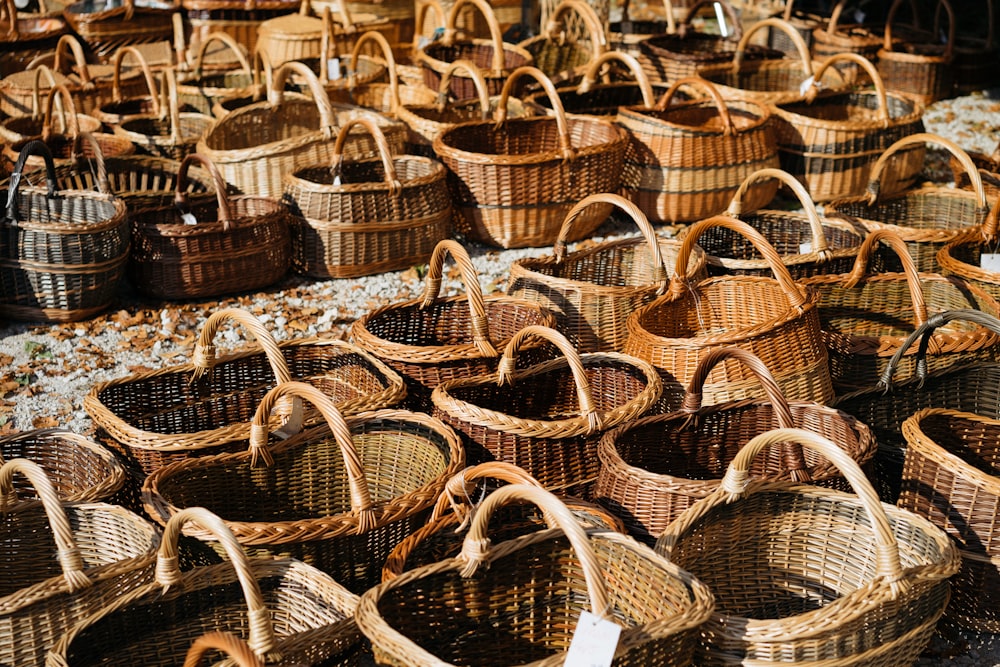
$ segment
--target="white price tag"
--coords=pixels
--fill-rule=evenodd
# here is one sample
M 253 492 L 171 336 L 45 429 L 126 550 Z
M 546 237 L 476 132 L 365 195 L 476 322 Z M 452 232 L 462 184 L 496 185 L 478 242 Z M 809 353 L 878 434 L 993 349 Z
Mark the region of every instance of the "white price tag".
M 864 24 L 866 17 L 866 13 L 862 9 L 858 8 L 854 10 L 853 15 L 854 21 L 858 24 Z
M 980 259 L 980 267 L 985 270 L 989 271 L 1000 272 L 1000 253 L 982 253 Z
M 617 647 L 622 628 L 614 622 L 601 619 L 589 612 L 583 610 L 573 635 L 564 663 L 564 667 L 610 667 Z
M 800 84 L 799 93 L 802 96 L 806 95 L 810 88 L 814 84 L 815 80 L 814 76 L 811 75 L 807 78 Z
M 337 186 L 341 186 L 342 184 L 341 178 L 339 174 L 335 175 L 333 180 L 332 185 Z
M 433 40 L 426 36 L 423 35 L 418 38 L 418 49 L 422 49 L 431 44 Z
M 328 59 L 327 64 L 328 80 L 333 81 L 338 80 L 342 78 L 342 75 L 340 63 L 340 59 L 335 57 Z
M 812 252 L 812 245 L 811 241 L 809 242 L 804 242 L 799 245 L 799 254 L 808 254 Z
M 198 222 L 194 215 L 188 212 L 181 215 L 181 219 L 184 225 L 197 225 Z

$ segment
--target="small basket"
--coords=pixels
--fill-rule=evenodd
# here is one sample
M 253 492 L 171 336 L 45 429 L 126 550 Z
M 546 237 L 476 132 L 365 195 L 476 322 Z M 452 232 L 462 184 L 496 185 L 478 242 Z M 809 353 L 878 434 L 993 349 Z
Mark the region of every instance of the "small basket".
M 438 243 L 429 261 L 422 298 L 383 306 L 362 316 L 351 326 L 352 341 L 403 375 L 408 388 L 407 405 L 416 410 L 427 411 L 431 409 L 431 393 L 436 386 L 446 380 L 487 375 L 495 372 L 500 356 L 497 349 L 504 347 L 514 334 L 529 325 L 554 326 L 555 318 L 535 302 L 502 296 L 483 297 L 478 277 L 465 249 L 455 241 L 443 240 Z M 451 254 L 465 284 L 467 295 L 439 298 L 445 254 Z
M 607 42 L 601 21 L 592 6 L 581 0 L 561 0 L 547 18 L 547 24 L 539 35 L 527 39 L 517 44 L 532 56 L 534 66 L 546 74 L 554 84 L 577 80 L 594 60 L 606 50 Z M 587 32 L 587 39 L 567 34 L 566 19 L 581 21 Z
M 832 57 L 847 53 L 855 54 L 872 63 L 876 63 L 880 49 L 883 47 L 883 39 L 867 26 L 858 24 L 840 25 L 840 18 L 849 0 L 840 0 L 834 7 L 826 26 L 816 27 L 813 31 L 812 54 L 815 59 L 825 61 Z M 848 85 L 865 85 L 875 81 L 870 72 L 859 66 L 859 62 L 841 58 L 837 63 L 837 68 Z
M 522 468 L 546 488 L 557 492 L 586 497 L 598 473 L 597 444 L 604 431 L 642 416 L 659 399 L 662 387 L 657 371 L 646 362 L 614 352 L 578 354 L 567 340 L 555 330 L 540 326 L 529 326 L 516 333 L 507 345 L 496 373 L 478 377 L 463 378 L 442 382 L 433 392 L 434 415 L 453 427 L 463 439 L 470 463 L 496 460 L 514 464 Z M 551 341 L 563 356 L 520 370 L 514 370 L 522 343 L 533 338 Z
M 616 194 L 596 194 L 586 198 L 573 207 L 564 221 L 552 255 L 518 259 L 511 264 L 507 292 L 511 296 L 536 302 L 556 316 L 556 326 L 580 352 L 621 351 L 627 337 L 626 320 L 630 313 L 665 292 L 669 279 L 668 260 L 673 267 L 679 245 L 678 241 L 659 238 L 645 216 L 636 205 Z M 639 228 L 642 237 L 602 243 L 567 254 L 566 241 L 578 216 L 589 207 L 598 204 L 609 204 L 624 212 Z M 687 270 L 700 278 L 704 275 L 704 255 L 699 248 L 695 250 Z
M 63 15 L 69 25 L 99 58 L 109 59 L 121 46 L 168 41 L 174 37 L 172 14 L 178 10 L 178 4 L 161 0 L 79 0 L 65 7 Z
M 626 196 L 637 204 L 652 221 L 673 223 L 695 221 L 721 213 L 746 178 L 759 169 L 778 166 L 778 154 L 768 108 L 752 101 L 724 101 L 713 85 L 700 78 L 685 78 L 674 83 L 653 108 L 624 107 L 619 110 L 617 122 L 630 136 L 622 179 Z M 767 181 L 757 185 L 748 193 L 747 207 L 759 208 L 771 201 L 777 192 L 777 183 Z M 709 93 L 709 98 L 670 106 L 676 91 L 684 85 L 697 86 Z
M 903 0 L 896 0 L 891 6 L 885 25 L 882 48 L 878 51 L 877 58 L 878 71 L 888 91 L 905 94 L 922 104 L 927 105 L 952 96 L 954 83 L 953 70 L 956 23 L 956 18 L 948 0 L 938 0 L 936 4 L 945 8 L 948 16 L 949 30 L 944 46 L 935 42 L 923 43 L 907 40 L 894 42 L 892 25 L 899 7 L 903 4 Z
M 32 105 L 29 115 L 21 115 L 3 119 L 0 123 L 0 142 L 8 145 L 29 140 L 39 137 L 46 130 L 45 113 L 40 86 L 42 74 L 46 76 L 50 90 L 58 85 L 53 72 L 43 64 L 34 69 L 35 83 Z M 102 125 L 101 121 L 92 116 L 76 112 L 76 124 L 79 131 L 92 133 L 100 130 Z M 70 134 L 70 120 L 59 96 L 55 100 L 60 114 L 54 118 L 59 122 L 58 131 L 64 134 Z
M 880 502 L 856 461 L 821 435 L 797 429 L 779 429 L 754 437 L 735 457 L 718 489 L 680 515 L 658 539 L 656 551 L 705 582 L 716 596 L 716 610 L 701 630 L 701 640 L 696 659 L 699 665 L 783 664 L 880 665 L 899 667 L 914 664 L 932 637 L 950 596 L 948 579 L 958 571 L 958 553 L 946 535 L 925 519 Z M 806 485 L 751 480 L 749 470 L 756 456 L 766 448 L 792 442 L 812 449 L 838 467 L 857 495 Z
M 942 272 L 947 275 L 953 275 L 982 289 L 1000 302 L 1000 272 L 993 263 L 1000 249 L 998 242 L 998 216 L 1000 216 L 1000 206 L 994 204 L 982 228 L 969 230 L 956 238 L 938 251 L 937 260 Z
M 641 49 L 641 43 L 650 38 L 663 35 L 676 33 L 675 13 L 672 0 L 666 0 L 662 3 L 664 11 L 663 21 L 657 16 L 651 16 L 642 20 L 633 20 L 630 15 L 631 0 L 622 0 L 621 7 L 621 21 L 607 23 L 608 49 L 629 55 L 636 59 L 643 68 L 651 67 Z
M 300 61 L 304 62 L 318 60 L 322 55 L 321 47 L 324 42 L 323 34 L 326 29 L 326 21 L 330 21 L 330 13 L 328 8 L 324 10 L 324 16 L 315 16 L 311 14 L 310 2 L 306 1 L 301 3 L 299 12 L 286 14 L 263 21 L 259 26 L 255 49 L 266 56 L 272 67 L 276 68 L 288 61 Z
M 536 487 L 514 484 L 495 490 L 478 509 L 458 556 L 413 569 L 364 593 L 355 619 L 371 642 L 379 664 L 420 666 L 462 664 L 522 665 L 527 664 L 562 664 L 572 637 L 591 630 L 580 617 L 584 611 L 622 626 L 613 664 L 673 667 L 690 666 L 698 626 L 706 619 L 712 607 L 711 594 L 696 580 L 630 538 L 610 531 L 585 531 L 559 499 Z M 486 531 L 493 514 L 506 505 L 524 499 L 540 507 L 556 527 L 492 545 Z
M 781 20 L 790 26 L 798 35 L 806 47 L 807 52 L 811 52 L 814 39 L 814 31 L 826 22 L 826 17 L 818 14 L 794 8 L 794 0 L 785 0 L 783 9 L 780 15 Z M 783 30 L 773 31 L 769 31 L 767 43 L 769 47 L 788 53 L 793 54 L 798 51 L 797 43 L 792 35 Z
M 867 426 L 844 413 L 813 402 L 786 400 L 767 367 L 753 354 L 738 348 L 716 348 L 704 353 L 683 401 L 680 412 L 645 417 L 605 433 L 599 444 L 600 469 L 593 498 L 622 520 L 633 537 L 650 544 L 686 509 L 718 488 L 727 467 L 747 440 L 774 428 L 792 428 L 800 426 L 828 438 L 864 468 L 875 454 L 876 440 Z M 774 481 L 795 481 L 844 490 L 848 487 L 839 471 L 830 461 L 794 444 L 769 449 L 766 456 L 757 457 L 750 472 L 755 479 Z M 759 380 L 767 398 L 731 401 L 711 406 L 701 406 L 702 386 L 715 366 L 726 363 L 742 364 Z
M 213 115 L 212 106 L 225 97 L 250 95 L 254 93 L 259 82 L 240 45 L 227 33 L 220 31 L 211 33 L 200 43 L 191 71 L 179 73 L 177 79 L 177 94 L 179 103 L 193 108 L 199 113 Z M 216 43 L 223 45 L 237 59 L 238 68 L 223 70 L 208 70 L 206 60 L 206 53 L 209 47 Z
M 65 21 L 55 12 L 44 12 L 44 3 L 38 3 L 42 13 L 20 13 L 14 0 L 4 0 L 0 8 L 6 12 L 5 33 L 0 36 L 0 78 L 15 72 L 26 70 L 35 59 L 51 52 L 60 37 L 67 29 Z

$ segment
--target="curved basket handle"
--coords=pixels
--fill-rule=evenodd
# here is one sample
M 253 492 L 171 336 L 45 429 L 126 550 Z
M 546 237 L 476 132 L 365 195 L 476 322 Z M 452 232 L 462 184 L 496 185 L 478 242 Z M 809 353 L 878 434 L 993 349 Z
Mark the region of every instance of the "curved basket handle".
M 886 170 L 890 157 L 909 146 L 932 143 L 944 148 L 952 154 L 959 162 L 969 177 L 980 210 L 985 210 L 989 206 L 981 176 L 978 169 L 967 152 L 951 141 L 943 137 L 929 133 L 916 133 L 902 138 L 893 143 L 878 159 L 872 167 L 866 191 L 869 205 L 873 205 L 877 202 L 880 195 L 882 174 Z
M 572 229 L 573 224 L 586 209 L 595 204 L 609 204 L 616 207 L 628 215 L 640 230 L 650 250 L 653 264 L 653 281 L 662 283 L 658 293 L 662 294 L 667 290 L 669 271 L 665 264 L 659 245 L 659 239 L 654 229 L 641 209 L 631 201 L 619 195 L 610 193 L 599 193 L 588 196 L 575 205 L 569 212 L 561 225 L 553 253 L 557 263 L 561 263 L 565 259 L 567 246 L 567 239 Z
M 270 390 L 261 401 L 254 415 L 250 431 L 249 447 L 252 467 L 261 463 L 267 466 L 273 465 L 274 461 L 268 446 L 269 424 L 269 415 L 279 399 L 287 397 L 309 402 L 322 414 L 343 457 L 349 485 L 352 513 L 358 517 L 357 535 L 363 534 L 375 529 L 377 522 L 367 479 L 365 475 L 363 463 L 355 448 L 349 427 L 332 399 L 310 384 L 292 381 L 282 383 Z
M 4 0 L 0 6 L 3 11 L 0 14 L 6 13 L 8 20 L 6 33 L 8 42 L 17 42 L 20 37 L 20 33 L 18 27 L 17 9 L 14 0 Z
M 580 0 L 561 0 L 548 18 L 542 34 L 547 41 L 554 42 L 561 45 L 566 41 L 566 30 L 563 15 L 575 12 L 585 25 L 589 34 L 593 59 L 599 56 L 607 50 L 607 38 L 601 21 L 593 7 Z
M 693 20 L 704 7 L 721 7 L 732 28 L 732 34 L 726 38 L 732 41 L 739 41 L 743 35 L 743 31 L 742 24 L 735 10 L 730 3 L 724 0 L 700 0 L 691 6 L 687 14 L 677 27 L 677 31 L 680 36 L 684 37 L 690 27 Z
M 498 461 L 491 461 L 468 467 L 452 476 L 447 482 L 433 509 L 430 522 L 440 521 L 450 509 L 459 520 L 461 526 L 466 525 L 475 508 L 469 496 L 476 486 L 477 480 L 490 479 L 503 481 L 509 484 L 522 484 L 541 487 L 540 483 L 525 470 L 508 462 Z
M 724 128 L 723 132 L 724 136 L 731 136 L 737 133 L 730 114 L 723 98 L 716 87 L 708 81 L 699 77 L 685 77 L 674 82 L 657 103 L 655 108 L 659 111 L 667 110 L 670 103 L 679 88 L 686 85 L 703 89 L 707 92 L 715 105 Z
M 860 248 L 851 272 L 847 275 L 843 285 L 846 289 L 854 288 L 868 276 L 868 269 L 870 262 L 879 243 L 883 241 L 889 245 L 900 260 L 907 283 L 913 307 L 916 327 L 920 327 L 927 319 L 927 309 L 915 263 L 910 255 L 905 242 L 895 233 L 887 229 L 879 229 L 872 230 L 865 238 Z
M 112 99 L 116 102 L 122 101 L 121 84 L 121 67 L 126 55 L 131 55 L 136 58 L 142 70 L 146 86 L 153 103 L 153 114 L 157 117 L 161 117 L 161 110 L 159 100 L 159 92 L 148 64 L 141 51 L 131 46 L 122 46 L 116 52 L 112 63 L 113 67 L 113 76 Z
M 180 583 L 184 577 L 179 567 L 178 543 L 182 529 L 188 522 L 195 523 L 201 529 L 209 533 L 218 540 L 235 570 L 248 607 L 248 644 L 254 654 L 268 663 L 281 661 L 281 657 L 276 648 L 277 644 L 272 622 L 259 585 L 253 574 L 250 560 L 243 548 L 223 520 L 208 510 L 200 507 L 180 509 L 166 523 L 155 566 L 155 581 L 164 588 Z
M 837 33 L 839 26 L 839 21 L 843 11 L 847 5 L 847 0 L 840 0 L 835 6 L 831 13 L 827 28 L 827 31 L 831 36 Z
M 384 133 L 372 119 L 362 117 L 358 117 L 349 120 L 340 127 L 333 150 L 333 162 L 331 168 L 331 173 L 338 174 L 344 161 L 343 148 L 352 128 L 357 127 L 362 127 L 371 135 L 375 142 L 384 170 L 390 196 L 397 197 L 403 189 L 398 177 L 390 147 Z
M 355 84 L 358 59 L 361 53 L 361 47 L 369 41 L 374 42 L 382 52 L 387 67 L 391 96 L 389 113 L 394 112 L 400 106 L 399 83 L 396 62 L 391 46 L 383 34 L 373 29 L 364 33 L 359 37 L 351 54 L 348 69 L 349 88 L 356 88 Z
M 91 82 L 90 72 L 82 46 L 77 38 L 68 33 L 61 36 L 57 43 L 53 65 L 54 70 L 61 73 L 65 73 L 63 69 L 63 61 L 65 49 L 69 49 L 74 59 L 78 74 L 84 87 L 87 87 Z
M 950 3 L 946 0 L 938 0 L 935 13 L 935 29 L 934 33 L 936 36 L 939 23 L 940 10 L 943 5 L 948 16 L 949 30 L 947 39 L 942 57 L 949 62 L 952 61 L 955 37 L 956 19 Z M 890 8 L 885 24 L 883 39 L 883 50 L 891 52 L 893 49 L 892 25 L 899 8 L 902 4 L 902 0 L 895 0 Z M 918 21 L 920 15 L 914 11 L 914 22 Z M 910 0 L 910 7 L 914 7 L 913 0 Z
M 340 17 L 339 22 L 333 20 L 334 9 L 330 13 L 331 26 L 335 27 L 338 23 L 345 34 L 353 34 L 357 32 L 357 26 L 351 14 L 347 3 L 343 0 L 335 0 L 335 11 Z
M 438 26 L 444 28 L 447 21 L 448 12 L 444 8 L 439 0 L 415 0 L 414 25 L 414 36 L 412 46 L 413 53 L 418 53 L 422 48 L 422 40 L 424 36 L 428 12 L 433 9 L 439 17 Z
M 515 83 L 523 76 L 528 76 L 535 79 L 542 87 L 548 98 L 556 120 L 561 155 L 564 160 L 572 160 L 575 156 L 577 151 L 573 148 L 569 132 L 567 118 L 560 98 L 551 80 L 540 70 L 531 66 L 522 66 L 514 70 L 506 80 L 501 91 L 499 103 L 495 116 L 496 126 L 500 126 L 507 120 L 508 106 L 508 101 Z
M 480 11 L 487 23 L 493 48 L 490 76 L 501 77 L 505 68 L 505 55 L 503 38 L 501 29 L 494 12 L 488 3 L 483 0 L 456 0 L 449 10 L 446 20 L 444 34 L 441 41 L 445 46 L 450 46 L 455 42 L 457 32 L 456 28 L 461 9 L 467 5 L 472 5 Z
M 457 557 L 463 564 L 460 571 L 462 577 L 470 577 L 488 560 L 490 543 L 487 533 L 490 518 L 497 509 L 513 501 L 527 501 L 539 507 L 566 536 L 580 562 L 586 582 L 592 614 L 610 620 L 612 610 L 598 559 L 591 546 L 586 532 L 569 510 L 556 496 L 541 488 L 519 484 L 513 484 L 500 488 L 489 495 L 474 516 L 470 529 L 463 542 L 461 553 Z
M 59 97 L 63 103 L 63 108 L 69 122 L 67 130 L 70 137 L 75 138 L 79 133 L 79 125 L 75 105 L 69 90 L 63 84 L 57 84 L 49 89 L 46 100 L 41 140 L 47 143 L 53 135 L 52 118 L 53 107 L 55 98 Z
M 17 458 L 9 461 L 0 466 L 0 514 L 6 513 L 18 502 L 13 483 L 13 477 L 17 472 L 27 478 L 39 497 L 49 523 L 57 548 L 57 556 L 63 573 L 63 577 L 70 592 L 77 592 L 94 584 L 84 571 L 84 563 L 82 555 L 75 541 L 70 521 L 53 485 L 44 470 L 34 462 L 27 459 Z
M 232 225 L 232 217 L 228 198 L 226 192 L 227 186 L 221 174 L 213 162 L 206 157 L 198 153 L 191 153 L 183 159 L 178 170 L 178 174 L 175 187 L 174 205 L 182 210 L 186 210 L 188 206 L 187 189 L 189 168 L 192 163 L 197 163 L 206 168 L 213 180 L 216 190 L 218 207 L 217 218 L 223 227 L 223 231 L 228 232 Z
M 722 227 L 745 236 L 763 257 L 770 267 L 774 276 L 788 299 L 790 306 L 801 312 L 808 303 L 808 292 L 795 283 L 777 251 L 759 232 L 745 223 L 729 216 L 721 215 L 702 220 L 689 227 L 678 253 L 675 274 L 671 282 L 670 292 L 676 299 L 689 289 L 688 285 L 689 279 L 681 270 L 687 267 L 690 256 L 699 237 L 708 229 L 715 227 Z
M 111 188 L 107 173 L 107 169 L 103 150 L 95 137 L 90 132 L 82 131 L 75 136 L 72 147 L 72 160 L 75 162 L 83 158 L 83 142 L 86 141 L 90 146 L 94 156 L 93 159 L 96 164 L 96 183 L 98 192 L 105 195 L 112 196 Z
M 436 245 L 429 261 L 424 292 L 419 308 L 427 308 L 435 302 L 440 292 L 443 269 L 444 255 L 450 254 L 458 267 L 466 289 L 466 294 L 470 309 L 473 342 L 476 348 L 483 357 L 498 357 L 499 353 L 489 339 L 489 327 L 484 300 L 477 273 L 465 248 L 458 242 L 445 238 Z
M 863 68 L 872 80 L 878 100 L 878 118 L 883 127 L 888 127 L 891 120 L 888 108 L 887 96 L 885 87 L 881 77 L 872 62 L 862 56 L 855 53 L 846 52 L 833 55 L 823 61 L 815 71 L 811 81 L 807 80 L 809 84 L 805 91 L 805 100 L 811 103 L 816 97 L 820 88 L 819 84 L 822 80 L 828 68 L 835 62 L 848 61 Z
M 249 75 L 253 72 L 251 65 L 239 43 L 230 35 L 220 30 L 217 30 L 210 33 L 202 40 L 195 58 L 193 73 L 195 79 L 201 78 L 202 74 L 204 59 L 208 45 L 215 41 L 219 42 L 227 47 L 234 53 L 241 69 L 236 71 L 242 71 Z M 307 4 L 308 0 L 305 0 L 302 5 Z
M 268 91 L 268 101 L 275 107 L 280 106 L 283 101 L 285 85 L 288 79 L 293 73 L 303 77 L 306 81 L 319 112 L 321 129 L 330 132 L 331 139 L 336 125 L 332 106 L 328 95 L 316 75 L 305 64 L 295 61 L 290 61 L 283 64 L 274 71 L 272 83 Z
M 273 67 L 267 54 L 261 45 L 257 45 L 254 50 L 253 63 L 254 101 L 261 101 L 266 93 L 270 90 L 273 84 Z
M 756 182 L 771 178 L 778 180 L 790 188 L 795 195 L 802 207 L 809 222 L 812 235 L 812 248 L 811 252 L 820 254 L 820 261 L 827 261 L 832 254 L 827 241 L 820 216 L 808 192 L 799 180 L 790 174 L 782 170 L 773 168 L 764 168 L 753 173 L 744 180 L 733 197 L 726 213 L 738 219 L 743 213 L 742 200 L 751 185 Z
M 745 57 L 745 52 L 749 45 L 751 37 L 765 28 L 777 29 L 785 33 L 794 46 L 800 58 L 803 74 L 807 78 L 813 75 L 812 60 L 808 46 L 798 31 L 789 23 L 787 17 L 784 20 L 772 17 L 754 23 L 743 35 L 738 44 L 733 59 L 732 72 L 739 72 Z M 791 2 L 787 2 L 786 11 L 790 11 Z
M 55 87 L 57 83 L 51 69 L 45 65 L 41 64 L 34 70 L 32 98 L 32 119 L 42 120 L 44 116 L 44 111 L 41 99 L 40 85 L 42 73 L 46 75 L 49 85 L 49 89 Z M 57 102 L 63 124 L 63 132 L 68 131 L 68 122 L 65 109 L 62 104 L 61 99 L 57 99 Z
M 497 375 L 497 384 L 501 386 L 505 384 L 512 384 L 517 377 L 516 362 L 521 348 L 529 338 L 541 338 L 550 342 L 556 346 L 565 358 L 573 376 L 581 413 L 588 421 L 588 433 L 593 433 L 603 429 L 602 417 L 595 408 L 589 381 L 580 355 L 570 342 L 560 333 L 554 329 L 539 325 L 529 325 L 518 332 L 510 339 L 498 364 Z
M 448 102 L 451 80 L 456 72 L 463 71 L 467 73 L 475 86 L 481 109 L 481 120 L 485 121 L 489 119 L 490 109 L 490 97 L 486 81 L 479 67 L 469 60 L 460 59 L 450 63 L 442 75 L 438 91 L 437 107 L 439 112 L 444 111 Z
M 197 667 L 206 653 L 210 650 L 216 650 L 224 652 L 238 667 L 264 667 L 263 663 L 257 657 L 247 643 L 238 637 L 227 632 L 214 631 L 206 633 L 193 642 L 185 657 L 184 667 Z
M 57 180 L 53 158 L 50 149 L 43 141 L 36 139 L 28 142 L 22 147 L 10 178 L 10 182 L 7 189 L 6 218 L 11 221 L 17 221 L 17 192 L 26 162 L 30 156 L 37 155 L 42 157 L 45 164 L 47 188 L 47 196 L 50 200 L 58 196 L 56 190 Z
M 656 103 L 655 95 L 648 77 L 634 56 L 617 50 L 610 50 L 601 54 L 591 62 L 581 82 L 577 88 L 577 92 L 581 94 L 589 92 L 592 86 L 596 85 L 598 76 L 602 67 L 606 64 L 617 62 L 623 63 L 632 74 L 640 90 L 643 101 L 643 106 L 648 109 L 653 108 Z

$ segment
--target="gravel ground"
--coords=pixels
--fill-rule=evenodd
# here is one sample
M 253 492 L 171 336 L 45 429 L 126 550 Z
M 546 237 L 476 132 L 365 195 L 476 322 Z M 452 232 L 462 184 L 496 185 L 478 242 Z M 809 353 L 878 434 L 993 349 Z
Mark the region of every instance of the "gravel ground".
M 171 304 L 149 301 L 131 293 L 123 293 L 118 303 L 106 314 L 85 322 L 50 325 L 0 322 L 0 431 L 24 430 L 45 426 L 63 426 L 82 433 L 91 433 L 94 427 L 82 407 L 83 397 L 94 383 L 148 369 L 187 363 L 199 328 L 207 315 L 217 309 L 232 306 L 246 308 L 261 318 L 278 339 L 316 335 L 343 337 L 353 320 L 376 306 L 418 296 L 423 285 L 415 269 L 358 279 L 313 281 L 291 276 L 270 290 L 213 301 Z M 925 120 L 927 130 L 951 138 L 968 150 L 990 153 L 1000 139 L 1000 90 L 991 95 L 979 94 L 939 103 L 929 108 Z M 935 642 L 938 655 L 921 661 L 920 665 L 1000 665 L 1000 640 L 993 636 L 958 633 L 952 640 Z M 547 253 L 549 249 L 498 251 L 472 245 L 469 249 L 486 293 L 503 289 L 508 265 L 517 257 Z M 236 329 L 225 329 L 220 335 L 219 346 L 240 346 L 242 342 Z M 616 236 L 631 233 L 626 226 L 609 222 L 597 234 Z M 455 276 L 449 276 L 444 289 L 459 290 Z

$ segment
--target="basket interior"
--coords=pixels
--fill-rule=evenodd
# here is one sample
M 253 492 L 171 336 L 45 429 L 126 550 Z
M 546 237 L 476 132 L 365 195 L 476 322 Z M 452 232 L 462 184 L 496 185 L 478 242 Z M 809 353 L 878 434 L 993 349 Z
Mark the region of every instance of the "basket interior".
M 492 121 L 458 125 L 440 136 L 446 146 L 457 150 L 488 155 L 530 155 L 542 153 L 555 153 L 560 151 L 560 139 L 556 119 L 548 117 L 511 118 L 498 128 Z M 615 126 L 605 122 L 577 117 L 567 120 L 571 146 L 576 150 L 601 146 L 618 141 L 622 136 Z
M 960 458 L 968 465 L 988 475 L 1000 477 L 1000 424 L 979 421 L 956 415 L 933 413 L 923 417 L 918 424 L 926 437 L 949 453 Z
M 127 133 L 159 138 L 170 138 L 172 134 L 172 121 L 167 117 L 163 118 L 151 117 L 140 117 L 123 121 L 118 126 Z M 179 119 L 179 134 L 181 139 L 185 141 L 198 140 L 213 121 L 212 117 L 200 114 L 182 114 Z
M 763 211 L 741 217 L 742 220 L 761 233 L 781 256 L 808 254 L 803 252 L 803 244 L 813 244 L 813 234 L 806 215 L 793 212 Z M 723 227 L 713 227 L 704 231 L 698 238 L 698 244 L 711 256 L 743 260 L 764 259 L 753 244 L 745 235 Z M 860 247 L 864 239 L 859 233 L 842 225 L 823 224 L 824 235 L 831 250 Z
M 696 128 L 701 131 L 722 133 L 724 129 L 722 119 L 716 106 L 710 101 L 697 101 L 673 106 L 663 110 L 641 110 L 642 114 L 647 117 L 687 128 Z M 737 101 L 728 101 L 727 106 L 734 128 L 739 132 L 758 126 L 763 122 L 759 110 Z
M 494 48 L 493 44 L 479 41 L 458 40 L 450 46 L 440 42 L 435 42 L 427 45 L 424 49 L 425 54 L 429 57 L 445 63 L 452 63 L 460 59 L 469 60 L 481 69 L 492 72 L 493 66 Z M 529 64 L 528 59 L 520 52 L 510 49 L 503 49 L 503 56 L 504 69 L 512 70 L 523 65 Z
M 366 325 L 369 333 L 379 339 L 393 343 L 421 347 L 461 345 L 471 344 L 473 340 L 469 304 L 464 297 L 436 300 L 431 306 L 421 309 L 415 305 L 387 309 L 368 319 Z M 524 327 L 534 324 L 546 324 L 540 310 L 527 304 L 503 300 L 486 300 L 486 308 L 489 336 L 495 346 L 501 346 Z
M 876 124 L 879 118 L 879 103 L 877 95 L 873 92 L 856 92 L 831 94 L 819 96 L 813 103 L 802 102 L 779 104 L 779 108 L 791 114 L 822 121 L 835 121 L 855 123 Z M 916 103 L 898 95 L 887 95 L 887 105 L 890 119 L 899 119 L 914 113 L 916 107 Z
M 60 498 L 81 494 L 102 484 L 112 473 L 108 463 L 96 452 L 72 441 L 52 436 L 34 438 L 22 437 L 4 440 L 0 440 L 0 460 L 8 461 L 17 458 L 27 458 L 42 467 Z M 12 479 L 18 499 L 37 498 L 36 490 L 25 477 L 17 475 Z
M 319 130 L 321 126 L 320 116 L 316 103 L 309 99 L 286 99 L 277 109 L 266 103 L 252 105 L 233 112 L 226 116 L 224 120 L 214 125 L 205 135 L 204 139 L 210 150 L 241 150 L 293 138 Z
M 556 278 L 581 282 L 599 286 L 634 287 L 647 286 L 653 282 L 656 271 L 652 255 L 647 244 L 641 240 L 637 243 L 618 243 L 602 249 L 581 252 L 562 262 L 558 262 L 552 257 L 523 260 L 523 266 L 528 270 Z M 678 246 L 674 243 L 660 242 L 660 250 L 668 272 L 675 266 Z M 529 286 L 520 284 L 521 280 L 516 280 L 510 287 L 511 293 Z
M 975 195 L 971 192 L 934 187 L 921 189 L 904 195 L 884 198 L 871 205 L 864 201 L 852 199 L 837 203 L 833 207 L 837 212 L 860 219 L 916 229 L 962 229 L 983 224 L 987 211 L 979 208 Z
M 314 166 L 304 168 L 295 172 L 294 177 L 314 183 L 327 186 L 335 185 L 335 180 L 339 179 L 339 184 L 386 184 L 386 173 L 381 159 L 352 160 L 348 159 L 341 162 L 340 168 L 334 172 L 329 167 Z M 434 164 L 425 160 L 396 157 L 393 162 L 397 177 L 401 184 L 431 175 L 434 170 Z

